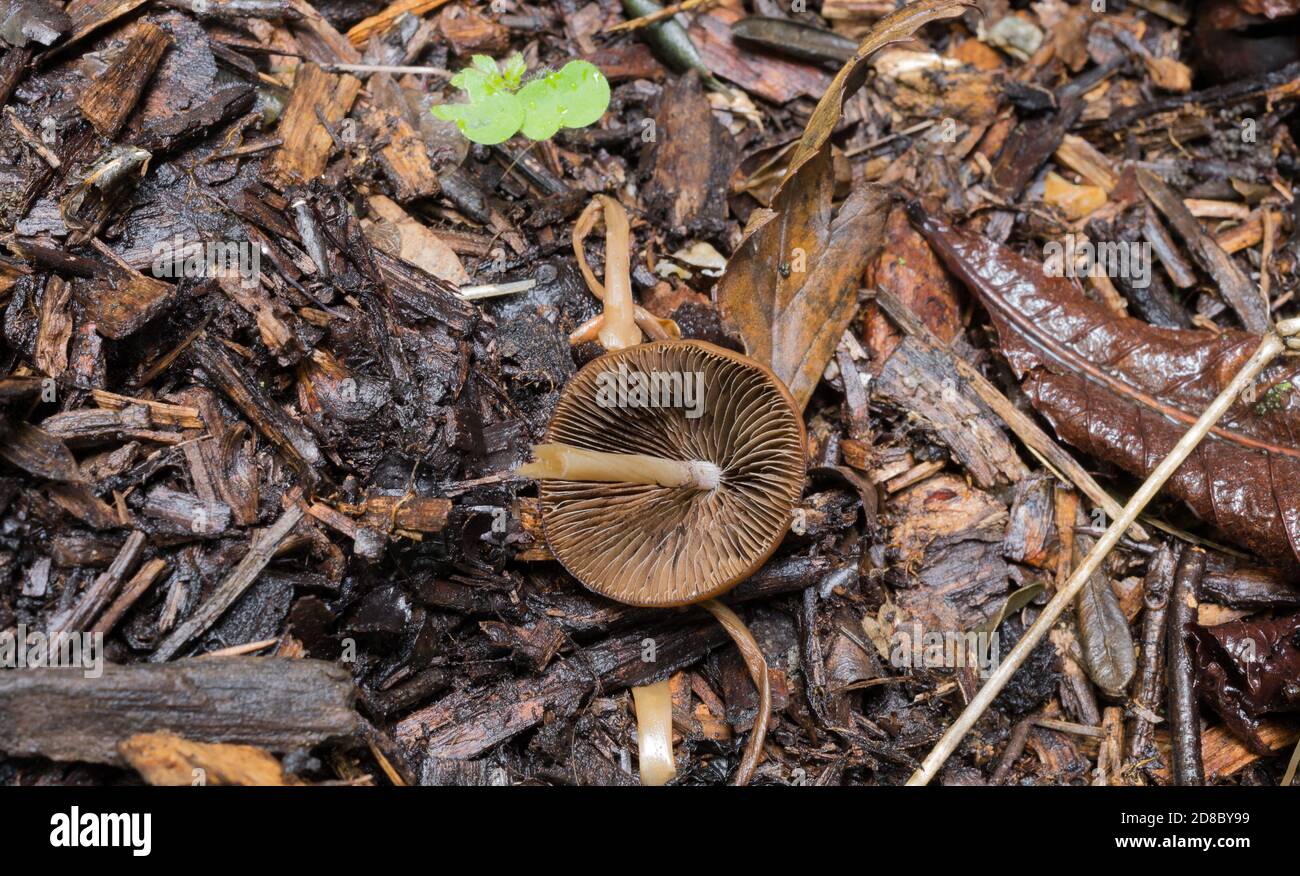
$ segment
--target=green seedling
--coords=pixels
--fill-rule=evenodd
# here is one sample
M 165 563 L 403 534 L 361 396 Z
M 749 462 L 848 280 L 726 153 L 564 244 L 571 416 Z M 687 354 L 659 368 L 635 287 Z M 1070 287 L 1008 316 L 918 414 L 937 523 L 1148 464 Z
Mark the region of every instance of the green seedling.
M 598 68 L 586 61 L 572 60 L 562 69 L 523 83 L 525 64 L 522 55 L 514 54 L 500 70 L 494 59 L 481 55 L 472 56 L 472 65 L 453 76 L 450 83 L 466 93 L 469 103 L 435 105 L 431 112 L 439 119 L 455 122 L 466 139 L 485 145 L 498 144 L 521 132 L 530 139 L 538 141 L 550 139 L 561 128 L 581 128 L 598 121 L 610 103 L 609 83 Z

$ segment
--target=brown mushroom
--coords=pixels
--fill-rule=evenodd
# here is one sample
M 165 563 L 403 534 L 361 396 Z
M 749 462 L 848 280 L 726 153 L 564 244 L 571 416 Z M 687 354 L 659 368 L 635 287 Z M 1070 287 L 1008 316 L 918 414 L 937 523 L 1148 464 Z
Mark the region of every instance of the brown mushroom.
M 560 562 L 588 588 L 621 602 L 641 606 L 675 606 L 695 603 L 722 594 L 750 576 L 770 556 L 787 532 L 804 483 L 806 438 L 802 421 L 791 395 L 767 367 L 738 354 L 700 341 L 676 340 L 645 344 L 606 354 L 583 368 L 568 385 L 549 426 L 548 444 L 536 447 L 538 462 L 521 468 L 519 473 L 539 478 L 543 525 L 550 548 Z M 702 393 L 695 406 L 656 406 L 680 387 L 678 400 L 689 400 L 688 382 Z
M 586 587 L 621 602 L 643 606 L 675 606 L 699 603 L 719 621 L 738 646 L 760 695 L 758 714 L 736 777 L 736 784 L 747 784 L 760 759 L 771 704 L 767 665 L 755 639 L 736 614 L 715 599 L 760 568 L 787 532 L 805 480 L 806 437 L 801 414 L 788 390 L 768 368 L 746 357 L 701 341 L 668 340 L 613 351 L 585 366 L 566 388 L 548 429 L 548 443 L 533 448 L 537 461 L 520 468 L 518 473 L 539 479 L 543 527 L 553 554 Z M 672 777 L 671 704 L 665 683 L 634 689 L 644 784 L 662 784 Z

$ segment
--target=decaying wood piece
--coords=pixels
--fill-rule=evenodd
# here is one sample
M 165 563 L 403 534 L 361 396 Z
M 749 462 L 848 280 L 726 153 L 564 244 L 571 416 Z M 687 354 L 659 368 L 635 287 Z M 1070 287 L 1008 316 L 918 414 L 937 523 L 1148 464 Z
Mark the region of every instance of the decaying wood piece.
M 1205 778 L 1201 755 L 1200 712 L 1195 684 L 1196 668 L 1192 652 L 1182 631 L 1196 619 L 1200 581 L 1206 564 L 1205 551 L 1195 547 L 1187 547 L 1183 552 L 1178 565 L 1170 598 L 1167 650 L 1168 708 L 1173 751 L 1172 768 L 1176 785 L 1203 785 Z
M 279 135 L 283 143 L 273 156 L 263 176 L 266 180 L 281 189 L 296 183 L 301 183 L 320 177 L 334 143 L 327 125 L 334 126 L 349 112 L 360 88 L 360 81 L 353 76 L 328 74 L 311 62 L 299 67 L 292 92 L 279 127 Z
M 1213 277 L 1220 292 L 1241 319 L 1247 330 L 1259 334 L 1269 331 L 1272 324 L 1268 302 L 1246 275 L 1201 226 L 1182 201 L 1159 177 L 1143 168 L 1138 168 L 1137 178 L 1144 191 L 1158 210 L 1167 218 L 1187 245 L 1199 265 Z
M 655 147 L 647 156 L 651 174 L 644 191 L 644 203 L 660 215 L 669 228 L 682 234 L 717 233 L 724 226 L 730 178 L 736 164 L 736 151 L 730 134 L 715 120 L 698 73 L 691 71 L 667 86 L 662 94 L 655 122 L 656 132 Z
M 265 530 L 255 534 L 245 557 L 217 587 L 210 597 L 185 621 L 159 644 L 150 658 L 155 663 L 169 660 L 196 637 L 218 620 L 254 582 L 283 542 L 302 518 L 304 512 L 297 504 L 289 506 L 277 521 Z
M 150 785 L 161 786 L 226 785 L 279 786 L 290 784 L 278 760 L 264 749 L 256 746 L 195 742 L 169 732 L 152 732 L 133 735 L 118 744 L 122 756 Z
M 1095 478 L 1034 421 L 1017 408 L 994 385 L 969 363 L 949 353 L 958 372 L 983 400 L 1027 446 L 1095 503 L 1100 506 L 1113 518 L 1119 516 L 1122 506 L 1096 482 Z M 922 339 L 933 349 L 944 349 L 939 341 L 904 304 L 891 294 L 883 293 L 877 296 L 882 309 L 905 331 Z M 1145 540 L 1149 537 L 1144 528 L 1135 523 L 1130 532 L 1136 539 Z
M 547 712 L 570 715 L 596 684 L 606 693 L 653 681 L 699 660 L 706 652 L 729 640 L 720 626 L 711 624 L 646 630 L 611 639 L 584 650 L 580 660 L 557 662 L 539 678 L 512 678 L 484 689 L 471 689 L 454 693 L 433 705 L 412 713 L 397 724 L 394 736 L 398 742 L 429 757 L 463 760 L 476 757 L 496 744 L 540 723 Z M 656 661 L 646 663 L 642 658 L 647 638 L 654 642 Z
M 966 382 L 948 357 L 913 337 L 903 339 L 883 366 L 875 386 L 885 398 L 920 417 L 935 430 L 936 436 L 946 444 L 978 485 L 985 488 L 1018 481 L 1029 473 L 1012 445 L 981 401 L 970 393 Z
M 429 161 L 424 141 L 414 127 L 401 115 L 383 107 L 369 107 L 362 116 L 363 124 L 372 138 L 381 144 L 378 153 L 379 163 L 392 185 L 398 203 L 405 203 L 420 198 L 431 197 L 439 192 L 439 181 Z
M 60 55 L 92 32 L 128 14 L 143 4 L 146 0 L 74 0 L 67 5 L 66 11 L 71 21 L 72 32 L 60 43 L 40 56 L 37 63 L 44 63 L 47 59 Z
M 418 16 L 444 5 L 449 0 L 397 0 L 382 11 L 359 22 L 347 32 L 347 38 L 355 46 L 364 46 L 373 34 L 381 33 L 393 25 L 399 18 L 408 13 Z
M 1201 760 L 1206 778 L 1212 781 L 1231 777 L 1260 759 L 1261 755 L 1244 743 L 1225 726 L 1216 724 L 1205 729 L 1200 738 Z M 1300 733 L 1296 723 L 1278 719 L 1270 719 L 1262 723 L 1259 730 L 1260 739 L 1272 753 L 1278 754 L 1294 746 Z M 1156 734 L 1156 746 L 1165 764 L 1169 761 L 1170 742 L 1168 734 L 1158 730 Z M 1161 783 L 1171 783 L 1173 779 L 1170 768 L 1162 764 L 1153 766 L 1152 777 Z
M 145 534 L 135 530 L 126 540 L 122 548 L 107 570 L 99 576 L 93 584 L 83 595 L 66 619 L 56 625 L 58 630 L 66 632 L 76 632 L 89 629 L 97 617 L 117 595 L 123 580 L 135 569 L 145 545 Z
M 73 286 L 77 298 L 85 308 L 97 331 L 105 337 L 116 340 L 128 337 L 165 310 L 174 299 L 177 289 L 174 285 L 129 269 L 119 269 L 103 280 L 73 280 Z
M 127 43 L 106 70 L 77 99 L 78 108 L 99 134 L 108 139 L 115 138 L 136 104 L 171 40 L 166 32 L 148 20 L 141 20 L 135 26 Z
M 452 508 L 452 502 L 448 499 L 407 494 L 403 495 L 380 495 L 368 497 L 359 510 L 366 524 L 386 533 L 395 529 L 422 532 L 440 532 L 445 526 Z
M 23 422 L 10 424 L 0 415 L 0 458 L 35 476 L 52 480 L 73 483 L 84 482 L 83 477 L 71 453 L 63 441 L 40 428 Z
M 1162 545 L 1150 562 L 1144 582 L 1143 621 L 1141 631 L 1138 676 L 1133 697 L 1134 720 L 1128 739 L 1128 759 L 1134 762 L 1140 762 L 1152 756 L 1149 750 L 1160 703 L 1162 686 L 1160 681 L 1166 653 L 1165 640 L 1170 595 L 1176 564 L 1176 555 L 1168 545 Z
M 251 657 L 202 660 L 184 660 L 166 664 L 104 664 L 102 676 L 88 679 L 80 669 L 32 669 L 0 673 L 0 749 L 13 756 L 42 756 L 57 760 L 129 765 L 118 745 L 139 734 L 169 731 L 198 742 L 252 745 L 282 753 L 353 735 L 358 727 L 353 683 L 345 667 L 317 660 Z
M 285 456 L 310 483 L 316 480 L 316 468 L 323 459 L 316 443 L 303 427 L 291 420 L 283 410 L 265 397 L 230 357 L 222 347 L 204 338 L 198 338 L 190 345 L 190 351 L 196 362 L 212 381 Z
M 60 277 L 54 276 L 49 279 L 41 299 L 41 312 L 35 352 L 36 365 L 46 374 L 57 379 L 68 366 L 68 343 L 73 333 L 73 318 L 70 309 L 72 287 Z

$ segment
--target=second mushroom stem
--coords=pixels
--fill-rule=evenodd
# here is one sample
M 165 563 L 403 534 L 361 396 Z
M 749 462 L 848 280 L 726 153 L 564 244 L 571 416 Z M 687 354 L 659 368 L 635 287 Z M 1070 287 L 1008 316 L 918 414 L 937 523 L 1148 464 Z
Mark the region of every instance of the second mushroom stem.
M 715 490 L 721 482 L 721 469 L 712 462 L 700 460 L 673 460 L 641 454 L 628 454 L 601 452 L 558 443 L 547 443 L 533 446 L 534 461 L 518 468 L 516 474 L 537 479 L 654 484 L 670 487 L 692 487 L 699 490 Z
M 760 760 L 766 735 L 771 705 L 770 683 L 767 663 L 762 651 L 752 633 L 737 614 L 729 607 L 715 599 L 708 599 L 700 604 L 718 620 L 737 646 L 759 693 L 759 704 L 753 727 L 734 784 L 741 787 L 748 784 Z

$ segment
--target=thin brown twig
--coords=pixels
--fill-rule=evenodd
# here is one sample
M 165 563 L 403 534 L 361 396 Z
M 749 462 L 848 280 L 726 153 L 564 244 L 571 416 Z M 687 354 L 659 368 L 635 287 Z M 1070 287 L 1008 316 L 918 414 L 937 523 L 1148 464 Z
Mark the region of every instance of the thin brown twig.
M 1166 633 L 1167 647 L 1168 710 L 1171 726 L 1172 760 L 1171 771 L 1178 786 L 1204 785 L 1199 711 L 1194 684 L 1195 676 L 1192 655 L 1183 634 L 1186 624 L 1195 620 L 1199 586 L 1205 570 L 1206 556 L 1204 549 L 1189 547 L 1184 550 L 1179 562 L 1170 599 L 1168 629 Z
M 602 31 L 602 35 L 610 35 L 642 28 L 672 17 L 678 13 L 688 11 L 697 7 L 706 7 L 718 1 L 716 0 L 683 0 L 646 15 L 616 24 Z

